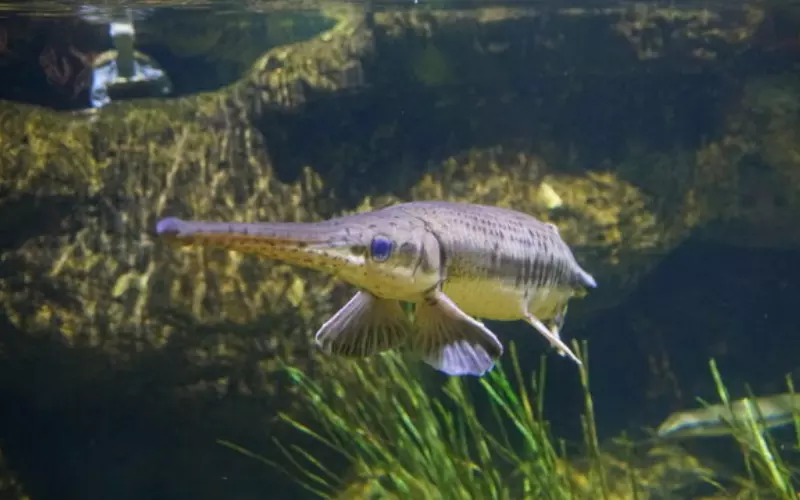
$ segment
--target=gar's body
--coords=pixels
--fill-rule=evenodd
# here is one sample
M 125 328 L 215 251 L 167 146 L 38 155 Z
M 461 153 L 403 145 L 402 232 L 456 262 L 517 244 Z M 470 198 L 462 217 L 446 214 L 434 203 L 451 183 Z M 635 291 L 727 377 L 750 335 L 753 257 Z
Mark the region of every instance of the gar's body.
M 596 286 L 593 278 L 580 267 L 554 225 L 542 222 L 526 214 L 498 207 L 440 202 L 418 202 L 394 206 L 425 222 L 427 227 L 437 238 L 443 255 L 442 270 L 442 289 L 464 312 L 476 317 L 494 320 L 509 321 L 526 319 L 519 304 L 527 303 L 527 310 L 541 319 L 554 318 L 579 288 Z
M 580 289 L 596 286 L 594 279 L 580 267 L 555 227 L 522 213 L 497 207 L 445 202 L 413 202 L 314 223 L 240 223 L 192 222 L 169 218 L 158 222 L 157 233 L 181 243 L 223 247 L 330 273 L 358 287 L 360 291 L 318 331 L 316 340 L 326 351 L 345 355 L 365 356 L 408 343 L 430 365 L 450 374 L 483 374 L 502 353 L 502 343 L 475 317 L 505 321 L 525 319 L 561 351 L 579 362 L 557 334 L 564 320 L 569 299 Z M 413 325 L 401 308 L 399 301 L 416 303 Z M 541 320 L 553 320 L 549 329 Z

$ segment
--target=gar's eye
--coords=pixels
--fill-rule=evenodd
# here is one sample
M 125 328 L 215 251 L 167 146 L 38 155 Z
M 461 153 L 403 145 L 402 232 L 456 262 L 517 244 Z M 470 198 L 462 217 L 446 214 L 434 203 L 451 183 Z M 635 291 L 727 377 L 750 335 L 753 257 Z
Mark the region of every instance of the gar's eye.
M 385 237 L 379 236 L 373 239 L 370 246 L 370 252 L 372 257 L 375 261 L 382 262 L 387 260 L 391 255 L 393 247 L 393 242 Z

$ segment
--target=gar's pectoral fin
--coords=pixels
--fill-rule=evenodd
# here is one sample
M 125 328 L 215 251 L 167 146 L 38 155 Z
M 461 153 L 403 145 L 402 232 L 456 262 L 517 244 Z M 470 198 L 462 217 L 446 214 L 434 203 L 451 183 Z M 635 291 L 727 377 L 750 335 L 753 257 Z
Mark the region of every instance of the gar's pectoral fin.
M 440 290 L 432 291 L 423 301 L 416 305 L 415 317 L 416 331 L 411 340 L 411 349 L 429 365 L 449 375 L 474 375 L 481 376 L 493 367 L 495 360 L 503 354 L 503 346 L 493 333 L 481 323 L 465 313 Z
M 379 298 L 366 291 L 359 291 L 350 301 L 325 322 L 316 334 L 316 342 L 325 353 L 351 357 L 365 357 L 400 346 L 406 341 L 412 328 L 412 324 L 398 301 Z

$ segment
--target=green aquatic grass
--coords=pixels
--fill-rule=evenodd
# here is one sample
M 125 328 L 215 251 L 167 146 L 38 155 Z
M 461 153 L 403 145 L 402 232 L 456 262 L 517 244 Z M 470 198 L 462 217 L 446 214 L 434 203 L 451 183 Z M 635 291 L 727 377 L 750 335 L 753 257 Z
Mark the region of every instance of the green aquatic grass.
M 669 475 L 653 482 L 631 463 L 634 453 L 620 461 L 601 451 L 594 418 L 594 406 L 589 381 L 588 349 L 575 341 L 574 350 L 584 364 L 579 368 L 585 411 L 580 415 L 583 431 L 583 447 L 579 452 L 580 469 L 567 459 L 566 444 L 553 438 L 543 418 L 545 367 L 527 377 L 522 373 L 513 344 L 506 361 L 481 379 L 452 377 L 446 380 L 441 390 L 425 381 L 419 362 L 406 362 L 401 355 L 392 352 L 357 362 L 350 362 L 335 376 L 311 376 L 296 368 L 285 367 L 306 400 L 308 409 L 302 418 L 283 414 L 281 419 L 313 442 L 302 446 L 278 439 L 273 440 L 283 453 L 279 464 L 229 442 L 220 443 L 284 471 L 317 497 L 331 499 L 399 499 L 414 498 L 458 500 L 581 499 L 604 500 L 628 498 L 638 500 L 681 485 L 663 484 Z M 788 466 L 755 412 L 733 423 L 732 435 L 739 443 L 748 477 L 739 477 L 726 489 L 710 476 L 697 479 L 717 487 L 723 498 L 756 499 L 798 499 L 793 483 L 797 471 Z M 732 404 L 713 359 L 710 369 L 723 404 Z M 795 415 L 795 426 L 800 431 L 800 418 Z M 330 363 L 346 362 L 331 358 Z
M 733 418 L 725 422 L 730 428 L 731 435 L 739 444 L 748 478 L 739 480 L 743 490 L 750 498 L 763 498 L 787 500 L 797 500 L 800 496 L 794 485 L 798 476 L 797 467 L 790 467 L 783 458 L 781 447 L 776 444 L 767 427 L 757 405 L 746 405 L 745 414 L 740 418 Z M 733 416 L 732 401 L 713 358 L 709 363 L 712 376 L 721 401 Z M 795 410 L 794 415 L 794 427 L 799 440 L 800 438 L 800 418 Z M 787 385 L 790 392 L 795 393 L 791 378 L 787 375 Z M 748 398 L 755 397 L 749 390 Z
M 564 463 L 542 418 L 544 370 L 528 378 L 523 375 L 513 345 L 509 357 L 510 374 L 501 365 L 479 380 L 478 384 L 489 402 L 489 418 L 479 417 L 463 378 L 454 377 L 446 380 L 441 397 L 432 397 L 429 390 L 397 353 L 387 353 L 366 362 L 352 364 L 353 376 L 347 383 L 337 380 L 316 381 L 299 370 L 289 368 L 290 373 L 310 402 L 312 414 L 308 424 L 287 416 L 283 417 L 290 425 L 340 454 L 351 466 L 351 474 L 342 479 L 304 450 L 292 447 L 285 450 L 301 473 L 299 480 L 310 490 L 324 498 L 334 498 L 346 486 L 359 485 L 360 495 L 375 494 L 382 498 L 513 499 L 526 498 L 559 499 L 575 498 L 577 494 L 564 468 Z M 591 410 L 583 420 L 593 453 L 599 453 Z M 604 490 L 602 469 L 590 474 L 589 482 L 599 481 L 598 491 Z M 588 375 L 584 368 L 581 379 L 588 385 Z M 591 409 L 591 399 L 587 394 L 587 403 Z

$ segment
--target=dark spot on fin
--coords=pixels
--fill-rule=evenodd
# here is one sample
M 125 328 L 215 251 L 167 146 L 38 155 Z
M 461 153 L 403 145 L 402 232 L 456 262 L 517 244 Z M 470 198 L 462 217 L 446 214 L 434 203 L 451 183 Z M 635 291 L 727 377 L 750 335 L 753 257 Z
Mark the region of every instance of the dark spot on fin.
M 399 301 L 383 299 L 361 290 L 344 306 L 322 325 L 316 335 L 316 343 L 325 353 L 351 357 L 365 357 L 400 346 L 406 341 L 412 326 Z
M 415 320 L 417 331 L 412 340 L 411 349 L 431 366 L 449 375 L 472 375 L 481 376 L 493 367 L 495 360 L 503 354 L 503 346 L 492 332 L 481 323 L 463 312 L 442 292 L 437 290 L 431 293 L 425 301 L 417 304 Z

